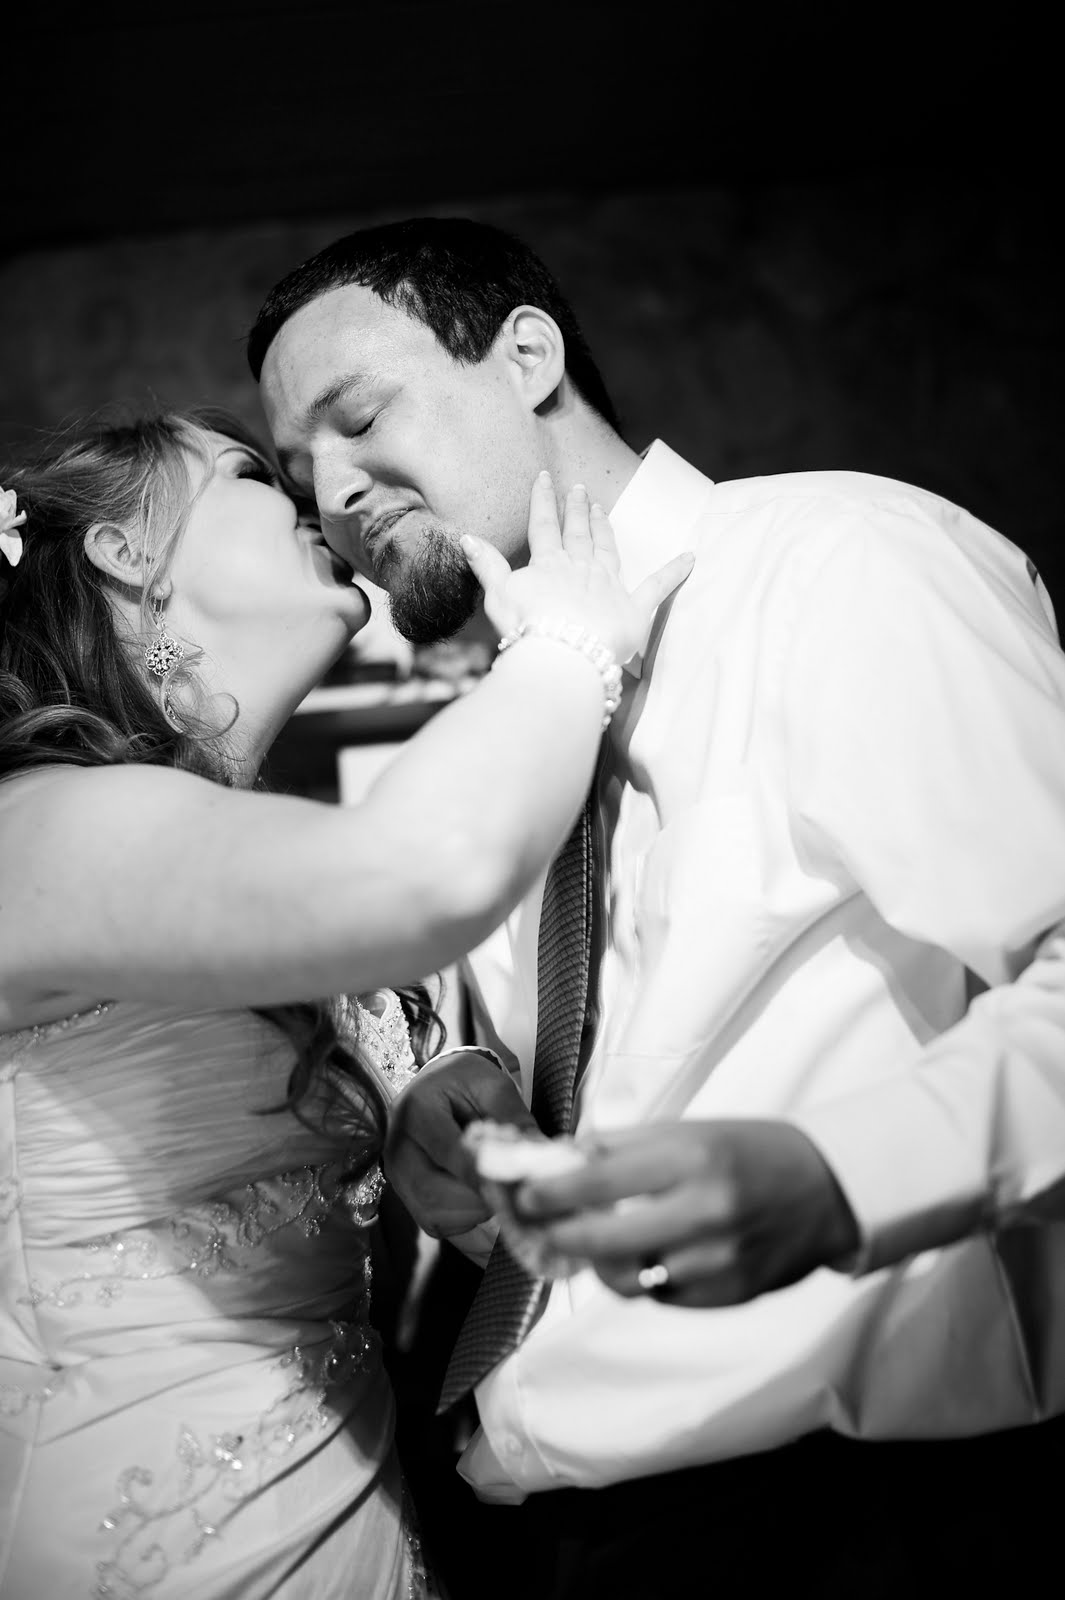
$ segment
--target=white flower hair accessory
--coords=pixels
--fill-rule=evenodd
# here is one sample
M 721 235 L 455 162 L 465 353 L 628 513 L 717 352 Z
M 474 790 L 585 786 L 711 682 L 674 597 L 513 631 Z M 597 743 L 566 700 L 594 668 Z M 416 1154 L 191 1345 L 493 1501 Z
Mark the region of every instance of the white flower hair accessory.
M 26 520 L 26 511 L 16 514 L 17 500 L 15 491 L 0 489 L 0 552 L 12 567 L 17 566 L 23 553 L 23 540 L 17 530 Z

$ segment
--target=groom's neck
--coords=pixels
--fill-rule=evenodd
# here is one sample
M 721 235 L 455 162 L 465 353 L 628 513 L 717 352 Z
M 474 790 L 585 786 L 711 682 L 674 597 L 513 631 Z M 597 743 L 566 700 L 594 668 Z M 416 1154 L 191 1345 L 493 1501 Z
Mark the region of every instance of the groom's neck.
M 558 430 L 551 440 L 551 468 L 555 489 L 560 500 L 575 483 L 584 483 L 592 501 L 601 504 L 608 514 L 640 464 L 640 455 L 592 412 L 567 418 L 567 426 Z

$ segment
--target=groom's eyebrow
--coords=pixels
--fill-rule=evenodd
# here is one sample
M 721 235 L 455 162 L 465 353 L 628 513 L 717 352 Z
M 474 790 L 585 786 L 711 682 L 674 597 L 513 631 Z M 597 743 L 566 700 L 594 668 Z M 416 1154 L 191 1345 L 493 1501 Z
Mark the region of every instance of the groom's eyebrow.
M 371 381 L 365 374 L 349 374 L 338 379 L 319 392 L 309 404 L 305 413 L 305 422 L 310 423 L 318 421 L 336 404 L 347 398 L 354 392 L 369 386 Z

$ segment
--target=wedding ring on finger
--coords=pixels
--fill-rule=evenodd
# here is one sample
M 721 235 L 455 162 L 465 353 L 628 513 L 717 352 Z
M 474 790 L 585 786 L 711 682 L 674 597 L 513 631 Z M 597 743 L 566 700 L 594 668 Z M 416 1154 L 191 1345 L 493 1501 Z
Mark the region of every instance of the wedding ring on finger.
M 670 1275 L 668 1267 L 662 1261 L 653 1261 L 641 1268 L 637 1274 L 637 1284 L 644 1293 L 655 1296 L 659 1295 L 670 1286 Z

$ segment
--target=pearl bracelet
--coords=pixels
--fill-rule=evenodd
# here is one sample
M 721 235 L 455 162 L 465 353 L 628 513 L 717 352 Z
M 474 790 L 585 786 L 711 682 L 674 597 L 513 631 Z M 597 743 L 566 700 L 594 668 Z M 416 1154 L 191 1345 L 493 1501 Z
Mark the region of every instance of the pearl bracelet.
M 576 623 L 560 618 L 547 616 L 528 619 L 501 637 L 497 647 L 499 652 L 504 651 L 522 638 L 537 637 L 555 640 L 577 650 L 595 666 L 602 680 L 604 695 L 604 715 L 602 725 L 604 729 L 609 726 L 611 719 L 621 702 L 622 688 L 621 670 L 613 651 L 597 636 Z

